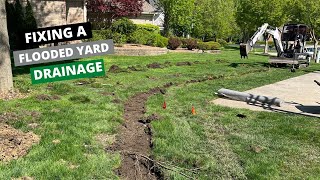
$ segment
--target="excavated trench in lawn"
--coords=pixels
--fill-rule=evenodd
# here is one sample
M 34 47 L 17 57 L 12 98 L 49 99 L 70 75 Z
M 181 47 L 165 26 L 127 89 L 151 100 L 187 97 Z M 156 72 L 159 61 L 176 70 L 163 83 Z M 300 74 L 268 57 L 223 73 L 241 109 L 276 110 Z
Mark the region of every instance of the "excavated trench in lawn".
M 147 92 L 137 94 L 133 96 L 125 103 L 124 108 L 124 118 L 125 122 L 120 128 L 120 132 L 114 147 L 114 151 L 120 151 L 122 158 L 122 164 L 118 171 L 118 175 L 124 179 L 130 179 L 149 180 L 162 179 L 163 177 L 159 167 L 157 167 L 150 156 L 152 147 L 152 129 L 150 123 L 151 121 L 157 119 L 153 117 L 143 122 L 143 116 L 146 112 L 146 108 L 145 105 L 149 97 L 155 94 L 160 93 L 165 93 L 164 89 L 169 87 L 173 85 L 173 83 L 169 83 L 161 88 L 155 88 L 151 89 Z
M 149 97 L 159 93 L 165 94 L 167 88 L 174 86 L 178 86 L 182 84 L 174 84 L 170 82 L 162 87 L 153 88 L 146 92 L 138 93 L 128 99 L 124 105 L 124 122 L 120 128 L 118 136 L 116 141 L 113 146 L 108 148 L 109 150 L 121 153 L 122 162 L 121 163 L 121 167 L 117 170 L 117 174 L 123 179 L 138 180 L 149 180 L 164 179 L 164 177 L 160 167 L 156 163 L 151 156 L 152 146 L 152 128 L 150 122 L 155 119 L 143 121 L 143 117 L 146 112 L 146 103 Z M 185 82 L 185 84 L 198 83 L 213 80 L 223 79 L 226 77 L 220 76 L 218 77 L 209 77 L 201 79 L 196 79 L 190 80 Z M 240 74 L 241 76 L 257 72 L 256 71 L 252 71 L 250 72 Z

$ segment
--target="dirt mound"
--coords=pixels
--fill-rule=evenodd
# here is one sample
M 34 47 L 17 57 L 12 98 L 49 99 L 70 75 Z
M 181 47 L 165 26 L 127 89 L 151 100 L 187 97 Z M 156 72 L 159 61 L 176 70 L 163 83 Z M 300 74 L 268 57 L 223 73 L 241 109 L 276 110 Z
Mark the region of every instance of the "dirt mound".
M 154 69 L 161 68 L 161 64 L 156 62 L 149 64 L 146 66 L 151 69 Z
M 40 141 L 40 137 L 31 132 L 25 133 L 19 130 L 13 128 L 6 124 L 0 123 L 0 161 L 2 161 L 6 162 L 15 159 L 17 159 L 27 154 L 28 150 L 30 149 L 32 145 L 37 143 Z
M 125 72 L 127 71 L 123 69 L 116 65 L 113 65 L 109 68 L 108 72 L 112 73 L 116 73 Z
M 135 66 L 128 66 L 128 70 L 135 71 L 145 71 L 146 70 L 145 67 L 140 66 L 142 65 L 137 65 Z
M 10 112 L 6 112 L 0 115 L 0 123 L 6 123 L 10 121 L 15 121 L 19 120 L 19 115 L 16 113 Z
M 12 92 L 8 93 L 0 93 L 0 101 L 1 99 L 4 100 L 8 100 L 17 99 L 26 98 L 27 96 L 27 94 L 23 94 L 18 92 Z
M 188 62 L 178 62 L 177 61 L 176 66 L 191 66 L 192 64 L 193 63 L 186 61 Z
M 32 120 L 38 119 L 41 115 L 41 112 L 35 111 L 31 111 L 23 110 L 18 113 L 12 112 L 6 112 L 2 114 L 0 114 L 0 123 L 6 123 L 15 122 L 22 119 L 27 116 L 29 116 L 33 119 Z
M 218 59 L 214 62 L 219 63 L 229 63 L 229 61 L 224 59 Z
M 128 69 L 132 71 L 140 71 L 134 66 L 129 66 Z
M 55 100 L 59 100 L 62 98 L 60 96 L 56 95 L 52 95 L 52 96 L 44 94 L 39 94 L 41 95 L 37 95 L 36 98 L 37 100 L 42 101 L 48 101 Z
M 83 85 L 87 85 L 92 84 L 96 81 L 92 79 L 87 80 L 81 79 L 80 80 L 76 80 L 74 83 L 76 84 L 74 85 L 81 85 L 79 86 Z

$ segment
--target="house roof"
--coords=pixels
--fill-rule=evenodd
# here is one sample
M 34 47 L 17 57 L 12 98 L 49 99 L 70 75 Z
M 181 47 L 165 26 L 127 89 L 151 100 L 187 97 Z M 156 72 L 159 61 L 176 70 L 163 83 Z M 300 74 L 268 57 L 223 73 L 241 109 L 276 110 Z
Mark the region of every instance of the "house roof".
M 143 5 L 143 13 L 152 13 L 159 12 L 159 10 L 157 5 L 156 0 L 144 0 Z

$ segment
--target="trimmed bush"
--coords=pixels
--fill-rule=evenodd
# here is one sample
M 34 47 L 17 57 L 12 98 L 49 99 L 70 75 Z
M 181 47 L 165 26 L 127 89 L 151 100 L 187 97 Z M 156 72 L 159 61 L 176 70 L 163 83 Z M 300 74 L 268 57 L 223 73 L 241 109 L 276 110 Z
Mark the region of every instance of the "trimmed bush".
M 151 46 L 162 47 L 166 47 L 168 44 L 168 38 L 163 37 L 159 34 L 150 32 L 146 30 L 140 29 L 131 34 L 128 41 L 130 43 L 141 44 Z
M 92 30 L 92 33 L 93 37 L 87 41 L 96 41 L 101 40 L 112 39 L 113 35 L 112 31 L 108 29 L 106 30 Z
M 226 41 L 222 39 L 218 39 L 217 42 L 223 47 L 227 46 L 228 45 L 227 41 Z
M 148 39 L 150 38 L 151 34 L 149 31 L 139 29 L 139 30 L 136 31 L 131 34 L 128 41 L 129 43 L 140 44 L 145 44 L 143 45 L 147 44 Z
M 197 40 L 193 39 L 186 39 L 185 42 L 186 48 L 189 50 L 195 49 L 197 46 Z
M 222 47 L 221 46 L 218 42 L 210 41 L 212 42 L 199 42 L 197 46 L 198 49 L 203 50 L 218 50 Z
M 168 41 L 168 48 L 172 50 L 176 50 L 181 44 L 181 40 L 179 38 L 175 37 L 170 37 L 170 39 Z
M 146 45 L 160 47 L 167 47 L 168 45 L 168 38 L 164 37 L 159 34 L 153 33 L 151 33 L 147 41 Z
M 169 39 L 160 35 L 161 34 L 157 34 L 156 37 L 156 43 L 155 43 L 157 47 L 161 47 L 161 48 L 169 46 L 168 45 L 168 41 Z
M 113 33 L 118 33 L 123 34 L 125 35 L 130 34 L 137 30 L 137 26 L 130 20 L 127 18 L 122 18 L 116 21 L 111 25 L 111 29 Z
M 119 44 L 123 44 L 127 42 L 127 36 L 123 34 L 119 33 L 114 33 L 112 36 L 112 38 L 114 42 L 114 43 Z
M 160 33 L 160 27 L 155 25 L 149 24 L 137 24 L 137 29 L 140 30 L 145 30 L 150 32 L 159 33 Z
M 200 50 L 210 50 L 210 48 L 209 44 L 208 44 L 204 42 L 200 42 L 197 44 L 197 48 Z
M 92 30 L 92 33 L 93 37 L 87 41 L 96 41 L 100 40 L 113 39 L 114 43 L 118 44 L 122 44 L 126 43 L 127 39 L 127 36 L 123 34 L 118 33 L 114 33 L 109 29 L 105 30 Z
M 222 47 L 221 46 L 218 42 L 211 41 L 206 43 L 209 44 L 210 50 L 218 50 Z

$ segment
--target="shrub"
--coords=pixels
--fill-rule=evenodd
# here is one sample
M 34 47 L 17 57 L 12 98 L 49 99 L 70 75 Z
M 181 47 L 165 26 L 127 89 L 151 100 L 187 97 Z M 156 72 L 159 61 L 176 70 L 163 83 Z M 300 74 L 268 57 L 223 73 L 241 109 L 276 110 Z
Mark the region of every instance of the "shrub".
M 153 33 L 151 33 L 148 38 L 147 41 L 146 45 L 160 47 L 167 47 L 168 45 L 168 38 L 164 37 L 159 34 Z
M 210 50 L 218 50 L 222 47 L 221 46 L 218 42 L 211 41 L 206 43 L 209 44 Z
M 149 38 L 151 35 L 152 34 L 148 31 L 139 29 L 139 30 L 136 31 L 131 34 L 129 38 L 128 42 L 138 44 L 147 44 L 147 42 Z
M 176 50 L 181 44 L 181 40 L 179 38 L 175 37 L 170 37 L 170 39 L 168 41 L 168 48 L 172 50 Z
M 97 20 L 95 19 L 92 23 L 90 20 L 92 30 L 102 30 L 107 29 L 111 27 L 111 23 L 103 21 Z
M 191 50 L 196 48 L 197 46 L 197 40 L 193 39 L 187 39 L 185 40 L 186 48 L 189 50 Z
M 140 30 L 145 30 L 150 32 L 159 33 L 160 33 L 160 27 L 155 25 L 149 24 L 137 24 L 137 29 Z
M 157 33 L 156 35 L 156 33 L 152 33 L 150 32 L 147 37 L 147 40 L 145 45 L 152 46 L 156 46 Z
M 142 29 L 138 29 L 137 31 L 133 32 L 130 36 L 128 40 L 129 43 L 141 44 L 145 45 L 161 47 L 166 47 L 168 44 L 168 38 L 162 37 L 160 34 L 152 32 Z
M 218 39 L 217 42 L 223 47 L 227 46 L 228 44 L 225 40 L 221 39 Z
M 210 50 L 210 48 L 209 44 L 208 44 L 204 42 L 200 42 L 197 44 L 197 48 L 201 50 Z
M 163 47 L 161 48 L 166 47 L 168 46 L 168 38 L 164 37 L 159 34 L 156 36 L 156 46 L 159 47 Z
M 127 18 L 122 18 L 114 22 L 111 26 L 111 28 L 112 32 L 116 33 L 125 34 L 130 34 L 137 30 L 137 26 L 130 20 Z
M 92 30 L 92 33 L 93 37 L 87 41 L 95 41 L 108 39 L 112 39 L 113 35 L 112 31 L 108 29 L 106 30 Z
M 181 47 L 183 48 L 187 48 L 187 41 L 186 43 L 187 39 L 185 38 L 180 38 L 181 42 Z
M 212 41 L 210 42 L 199 42 L 197 46 L 199 48 L 197 49 L 204 50 L 217 50 L 221 48 L 221 45 L 217 42 Z
M 114 42 L 114 43 L 119 44 L 123 44 L 127 42 L 127 36 L 123 34 L 119 33 L 114 33 L 112 36 L 112 38 Z

